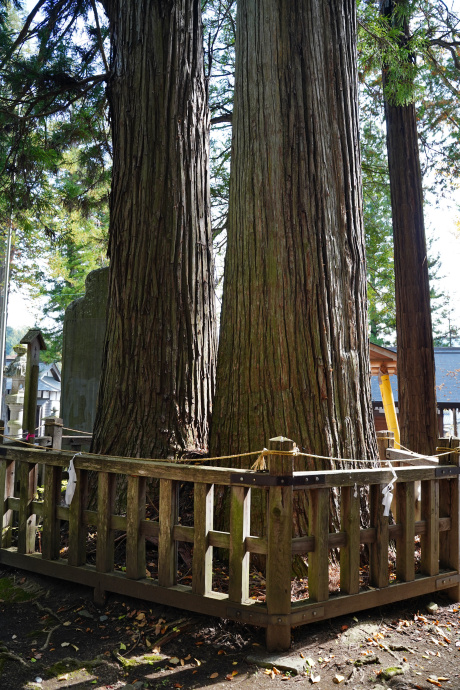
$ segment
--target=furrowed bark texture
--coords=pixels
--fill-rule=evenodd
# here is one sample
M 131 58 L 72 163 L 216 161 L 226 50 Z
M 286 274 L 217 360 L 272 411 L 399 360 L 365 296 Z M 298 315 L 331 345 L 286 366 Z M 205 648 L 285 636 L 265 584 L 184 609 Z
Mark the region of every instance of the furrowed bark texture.
M 340 457 L 377 458 L 374 423 L 371 408 L 369 350 L 367 330 L 365 254 L 362 221 L 360 165 L 358 135 L 355 37 L 356 25 L 354 0 L 263 0 L 238 0 L 236 70 L 228 243 L 217 377 L 211 440 L 212 455 L 261 449 L 270 437 L 284 434 L 309 452 Z
M 434 353 L 432 333 L 429 280 L 423 209 L 423 195 L 415 107 L 413 103 L 405 106 L 394 105 L 385 100 L 385 110 L 393 227 L 398 369 L 398 400 L 401 443 L 412 451 L 428 455 L 435 453 L 438 437 Z M 382 13 L 390 17 L 397 3 L 388 0 L 380 6 Z M 388 80 L 388 73 L 384 70 L 384 85 Z
M 112 73 L 109 89 L 113 136 L 114 159 L 111 204 L 109 297 L 105 353 L 93 445 L 96 452 L 143 457 L 166 457 L 185 450 L 207 448 L 211 400 L 215 379 L 216 338 L 208 172 L 208 115 L 203 65 L 200 0 L 107 0 L 112 44 Z

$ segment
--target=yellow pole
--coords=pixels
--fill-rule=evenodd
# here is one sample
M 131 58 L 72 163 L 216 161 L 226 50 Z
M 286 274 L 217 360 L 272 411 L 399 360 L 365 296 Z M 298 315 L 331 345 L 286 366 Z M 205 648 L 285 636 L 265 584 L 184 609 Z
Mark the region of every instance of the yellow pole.
M 385 417 L 388 429 L 389 430 L 394 432 L 395 448 L 400 448 L 400 434 L 399 427 L 391 385 L 389 375 L 379 372 L 379 385 L 382 397 Z

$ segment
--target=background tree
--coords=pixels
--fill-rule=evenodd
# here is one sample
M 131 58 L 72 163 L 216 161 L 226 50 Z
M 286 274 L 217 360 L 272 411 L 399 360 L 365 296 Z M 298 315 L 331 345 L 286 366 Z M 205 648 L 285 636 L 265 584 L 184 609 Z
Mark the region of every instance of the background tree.
M 199 0 L 161 1 L 154 4 L 146 1 L 107 0 L 104 4 L 109 20 L 112 49 L 111 74 L 109 91 L 114 155 L 111 201 L 109 297 L 106 344 L 92 449 L 97 452 L 146 457 L 164 457 L 185 451 L 206 448 L 215 372 L 215 317 L 208 172 L 208 119 L 201 30 L 201 6 Z

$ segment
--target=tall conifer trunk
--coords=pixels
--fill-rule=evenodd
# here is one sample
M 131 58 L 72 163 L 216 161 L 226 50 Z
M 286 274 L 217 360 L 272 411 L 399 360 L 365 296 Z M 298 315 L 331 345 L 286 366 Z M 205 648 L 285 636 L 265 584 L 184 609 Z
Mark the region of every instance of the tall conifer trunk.
M 414 103 L 399 105 L 385 97 L 385 112 L 393 226 L 398 369 L 398 400 L 401 443 L 414 452 L 430 455 L 435 452 L 438 434 L 435 383 L 435 371 L 428 267 L 423 210 L 423 195 L 415 107 Z M 394 15 L 397 4 L 408 5 L 407 1 L 381 0 L 380 12 L 401 27 L 401 45 L 407 40 L 410 33 L 406 15 Z M 384 87 L 388 86 L 391 75 L 384 69 Z
M 109 17 L 112 46 L 111 76 L 109 86 L 114 153 L 109 250 L 110 266 L 106 345 L 92 449 L 96 452 L 145 457 L 167 457 L 186 450 L 207 448 L 210 409 L 215 376 L 215 318 L 208 173 L 208 117 L 202 47 L 200 0 L 107 0 L 103 3 Z
M 354 0 L 238 0 L 235 95 L 228 237 L 215 404 L 213 413 L 211 451 L 214 455 L 261 449 L 271 436 L 288 436 L 308 452 L 329 456 L 366 459 L 377 457 L 370 391 L 370 373 L 366 305 L 366 276 L 358 137 L 356 59 L 356 21 Z

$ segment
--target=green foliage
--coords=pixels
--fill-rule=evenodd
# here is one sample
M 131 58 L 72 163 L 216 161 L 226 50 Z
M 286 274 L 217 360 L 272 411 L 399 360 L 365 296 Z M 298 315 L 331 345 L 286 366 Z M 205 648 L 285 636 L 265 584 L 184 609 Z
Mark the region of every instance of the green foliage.
M 17 356 L 13 349 L 17 345 L 18 345 L 28 330 L 28 328 L 24 327 L 16 329 L 8 326 L 6 330 L 5 352 L 7 356 Z

